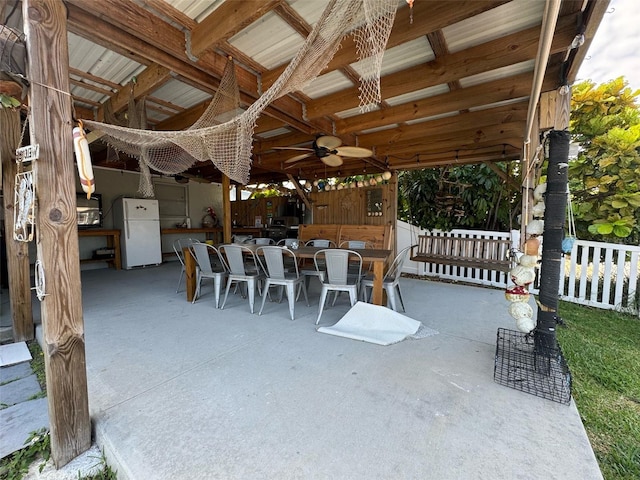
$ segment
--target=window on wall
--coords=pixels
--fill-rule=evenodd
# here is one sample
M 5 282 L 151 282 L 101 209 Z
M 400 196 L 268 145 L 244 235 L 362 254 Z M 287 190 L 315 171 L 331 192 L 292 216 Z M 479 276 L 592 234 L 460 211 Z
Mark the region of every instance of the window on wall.
M 188 190 L 186 185 L 183 185 L 157 182 L 154 186 L 155 197 L 158 201 L 159 207 L 159 212 L 161 223 L 171 227 L 173 223 L 178 224 L 186 220 L 188 216 Z

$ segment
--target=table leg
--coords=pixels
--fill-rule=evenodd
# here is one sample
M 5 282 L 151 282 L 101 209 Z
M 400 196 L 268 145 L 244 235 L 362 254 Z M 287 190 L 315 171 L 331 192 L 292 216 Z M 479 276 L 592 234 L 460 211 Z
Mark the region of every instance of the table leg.
M 183 250 L 183 254 L 185 265 L 185 273 L 186 291 L 187 301 L 190 302 L 193 300 L 195 294 L 196 288 L 196 262 L 189 249 L 186 246 Z
M 373 263 L 373 270 L 374 278 L 372 296 L 372 303 L 376 305 L 382 305 L 383 297 L 383 288 L 384 266 L 384 261 L 377 261 Z

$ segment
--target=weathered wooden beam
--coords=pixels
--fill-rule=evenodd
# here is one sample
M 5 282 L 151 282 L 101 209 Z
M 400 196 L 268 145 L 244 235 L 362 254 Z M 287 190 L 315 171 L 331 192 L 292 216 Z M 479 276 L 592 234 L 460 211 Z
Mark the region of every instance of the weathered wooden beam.
M 451 82 L 462 78 L 522 62 L 534 59 L 537 53 L 540 31 L 539 27 L 534 27 L 436 59 L 432 61 L 381 77 L 381 90 L 383 98 L 390 98 L 417 90 Z M 357 107 L 359 103 L 359 87 L 353 87 L 307 102 L 307 117 L 313 118 Z M 559 19 L 552 46 L 553 53 L 565 50 L 575 36 L 575 15 Z
M 359 144 L 364 147 L 379 147 L 421 138 L 427 136 L 431 137 L 451 135 L 461 131 L 470 130 L 497 125 L 526 121 L 527 107 L 527 102 L 523 101 L 515 104 L 459 114 L 425 122 L 404 126 L 389 130 L 385 130 L 358 136 Z
M 51 454 L 55 467 L 60 468 L 91 446 L 91 425 L 88 407 L 87 380 L 76 215 L 76 196 L 72 141 L 71 103 L 69 94 L 68 51 L 65 5 L 61 2 L 52 0 L 23 0 L 23 15 L 27 49 L 29 78 L 31 82 L 29 97 L 31 116 L 30 129 L 31 143 L 40 145 L 40 157 L 36 162 L 38 207 L 36 217 L 37 251 L 47 289 L 41 303 L 45 367 L 50 428 Z
M 429 33 L 483 12 L 507 2 L 509 0 L 487 1 L 481 2 L 473 1 L 453 2 L 447 0 L 431 1 L 426 5 L 415 5 L 412 23 L 408 7 L 400 8 L 396 14 L 394 24 L 387 45 L 387 49 L 420 37 Z M 357 48 L 353 36 L 346 36 L 341 43 L 341 47 L 336 53 L 326 69 L 321 74 L 329 72 L 346 66 L 358 60 Z M 263 73 L 262 82 L 265 88 L 271 85 L 285 69 L 287 65 L 284 65 Z
M 533 72 L 517 75 L 426 98 L 347 118 L 336 121 L 336 130 L 338 134 L 353 132 L 374 128 L 385 125 L 423 118 L 494 103 L 516 98 L 529 96 Z
M 199 23 L 190 33 L 190 42 L 187 42 L 187 49 L 192 56 L 198 57 L 205 51 L 211 49 L 221 42 L 229 38 L 278 5 L 284 0 L 245 0 L 241 2 L 233 1 L 223 3 Z
M 21 132 L 20 111 L 16 109 L 0 108 L 0 132 L 2 132 L 2 141 L 0 141 L 0 162 L 2 174 L 2 182 L 4 217 L 4 237 L 6 246 L 9 293 L 14 342 L 33 340 L 34 336 L 34 328 L 32 310 L 32 301 L 30 285 L 30 265 L 28 247 L 28 243 L 16 241 L 13 236 L 14 226 L 14 212 L 15 176 L 18 170 L 15 160 L 15 150 L 20 146 Z

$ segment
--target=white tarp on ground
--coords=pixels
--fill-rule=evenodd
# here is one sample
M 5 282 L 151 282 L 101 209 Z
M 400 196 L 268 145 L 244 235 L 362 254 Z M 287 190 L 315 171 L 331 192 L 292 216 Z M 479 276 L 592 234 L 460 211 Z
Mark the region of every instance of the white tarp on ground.
M 0 347 L 0 366 L 7 366 L 31 360 L 32 358 L 31 354 L 25 342 L 19 342 L 10 344 L 2 345 Z
M 385 307 L 362 302 L 357 302 L 336 324 L 330 327 L 321 327 L 317 329 L 318 332 L 364 341 L 380 345 L 390 345 L 401 341 L 408 337 L 421 338 L 439 333 L 438 332 L 423 326 L 422 323 Z

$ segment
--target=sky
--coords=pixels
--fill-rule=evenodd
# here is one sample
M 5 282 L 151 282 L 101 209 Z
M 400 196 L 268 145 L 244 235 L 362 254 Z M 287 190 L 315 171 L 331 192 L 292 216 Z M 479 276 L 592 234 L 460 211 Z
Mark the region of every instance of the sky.
M 640 23 L 640 0 L 612 0 L 607 11 L 602 20 L 576 78 L 576 83 L 583 80 L 590 79 L 597 84 L 603 83 L 624 75 L 631 89 L 640 89 L 640 35 L 638 31 Z

